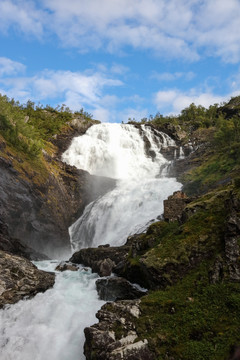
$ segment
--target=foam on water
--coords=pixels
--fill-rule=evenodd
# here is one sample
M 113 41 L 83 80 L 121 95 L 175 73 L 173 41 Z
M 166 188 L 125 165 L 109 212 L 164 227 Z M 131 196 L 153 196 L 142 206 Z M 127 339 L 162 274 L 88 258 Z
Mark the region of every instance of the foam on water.
M 99 300 L 95 286 L 97 275 L 92 273 L 90 269 L 80 267 L 79 271 L 74 272 L 68 271 L 62 272 L 57 272 L 55 286 L 44 293 L 40 293 L 30 300 L 23 300 L 11 306 L 4 310 L 0 310 L 0 360 L 80 360 L 85 359 L 83 352 L 83 344 L 85 340 L 83 331 L 86 326 L 89 326 L 96 322 L 95 314 L 104 302 Z M 47 261 L 36 263 L 41 270 L 52 271 L 56 268 L 57 262 Z

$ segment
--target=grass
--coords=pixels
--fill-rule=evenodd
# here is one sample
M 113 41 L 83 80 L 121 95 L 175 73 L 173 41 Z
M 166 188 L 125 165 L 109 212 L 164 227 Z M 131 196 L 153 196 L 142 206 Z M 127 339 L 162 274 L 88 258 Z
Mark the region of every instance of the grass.
M 211 262 L 205 261 L 176 284 L 168 288 L 164 291 L 156 291 L 143 298 L 141 304 L 141 317 L 137 320 L 136 329 L 140 338 L 147 338 L 149 342 L 151 350 L 157 355 L 156 359 L 162 360 L 166 358 L 166 354 L 174 359 L 195 360 L 224 360 L 229 353 L 231 346 L 240 342 L 240 284 L 229 283 L 209 284 L 208 273 Z

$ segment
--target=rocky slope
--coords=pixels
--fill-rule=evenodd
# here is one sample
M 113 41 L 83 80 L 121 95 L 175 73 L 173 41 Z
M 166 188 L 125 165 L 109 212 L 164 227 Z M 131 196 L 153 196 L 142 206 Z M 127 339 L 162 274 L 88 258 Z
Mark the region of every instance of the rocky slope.
M 87 360 L 104 358 L 109 359 L 116 359 L 120 358 L 129 359 L 198 359 L 225 359 L 228 355 L 232 346 L 238 344 L 240 327 L 237 320 L 240 315 L 239 297 L 240 293 L 240 211 L 240 192 L 237 184 L 233 184 L 192 200 L 176 194 L 175 201 L 178 206 L 174 206 L 174 196 L 165 202 L 166 217 L 167 221 L 161 221 L 150 226 L 146 234 L 136 235 L 130 243 L 129 253 L 114 260 L 115 264 L 113 271 L 131 281 L 137 282 L 153 291 L 139 300 L 119 302 L 105 305 L 98 314 L 99 323 L 85 330 L 86 337 L 85 352 Z M 128 316 L 129 321 L 124 320 L 128 308 L 134 307 L 138 308 L 138 317 Z M 176 210 L 169 219 L 169 206 Z M 185 203 L 185 207 L 179 208 L 180 197 Z M 94 260 L 97 264 L 97 249 L 94 249 Z M 107 255 L 111 259 L 111 248 L 107 248 Z M 91 258 L 92 249 L 83 251 L 88 251 Z M 108 293 L 107 285 L 104 292 Z

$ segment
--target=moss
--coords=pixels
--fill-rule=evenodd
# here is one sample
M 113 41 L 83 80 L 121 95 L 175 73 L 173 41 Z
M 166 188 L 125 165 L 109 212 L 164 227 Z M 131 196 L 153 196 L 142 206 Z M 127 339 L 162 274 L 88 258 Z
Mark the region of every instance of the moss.
M 156 353 L 157 359 L 165 359 L 167 354 L 175 359 L 193 360 L 214 359 L 224 359 L 229 352 L 230 347 L 240 341 L 240 325 L 239 321 L 240 311 L 240 284 L 224 283 L 214 285 L 210 285 L 208 279 L 208 270 L 211 262 L 204 262 L 175 285 L 170 287 L 164 291 L 156 291 L 143 298 L 141 304 L 141 317 L 137 320 L 136 327 L 137 332 L 140 338 L 147 338 L 151 347 L 152 351 Z
M 176 222 L 172 224 L 165 223 L 165 225 L 159 224 L 154 226 L 160 226 L 159 233 L 159 236 L 155 228 L 155 233 L 158 238 L 158 245 L 146 253 L 143 258 L 144 263 L 149 266 L 155 266 L 157 269 L 169 263 L 177 263 L 188 264 L 190 255 L 194 252 L 201 254 L 213 253 L 222 249 L 223 245 L 223 233 L 225 225 L 224 221 L 226 216 L 225 199 L 228 199 L 229 191 L 224 191 L 219 197 L 215 194 L 209 195 L 205 198 L 189 205 L 188 210 L 193 212 L 184 224 L 180 225 Z

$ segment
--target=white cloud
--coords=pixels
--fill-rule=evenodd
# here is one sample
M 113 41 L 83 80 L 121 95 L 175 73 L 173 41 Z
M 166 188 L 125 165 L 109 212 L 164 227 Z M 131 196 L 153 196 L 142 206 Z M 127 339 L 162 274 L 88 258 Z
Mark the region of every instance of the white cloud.
M 85 104 L 91 104 L 98 103 L 103 95 L 102 94 L 103 88 L 110 86 L 118 86 L 123 85 L 121 81 L 107 77 L 99 73 L 95 73 L 88 75 L 79 72 L 63 71 L 52 71 L 46 70 L 41 73 L 33 77 L 25 78 L 10 78 L 0 81 L 13 91 L 15 90 L 13 89 L 26 91 L 32 94 L 31 98 L 40 100 L 51 99 L 58 97 L 65 97 L 67 93 L 67 98 L 70 100 L 71 96 L 75 99 L 77 95 Z
M 0 30 L 5 31 L 5 32 L 11 27 L 15 27 L 19 33 L 19 29 L 22 33 L 32 34 L 38 38 L 42 37 L 43 31 L 43 23 L 46 18 L 47 14 L 42 10 L 36 8 L 34 2 L 27 0 L 0 0 Z
M 90 71 L 82 72 L 56 71 L 45 70 L 32 77 L 7 77 L 0 79 L 0 83 L 2 88 L 2 93 L 6 93 L 10 97 L 25 103 L 30 99 L 37 102 L 48 102 L 64 103 L 73 110 L 79 110 L 83 107 L 91 110 L 95 117 L 103 121 L 108 121 L 111 117 L 111 110 L 106 110 L 106 108 L 112 109 L 120 101 L 116 96 L 107 94 L 108 89 L 121 86 L 122 82 L 103 73 Z M 2 61 L 5 64 L 16 65 L 13 69 L 5 66 L 5 74 L 11 70 L 12 74 L 14 69 L 18 69 L 22 69 L 21 64 L 9 61 L 6 62 Z M 0 64 L 1 65 L 1 57 Z
M 125 0 L 71 0 L 43 0 L 39 2 L 28 0 L 1 0 L 0 5 L 0 30 L 7 31 L 11 26 L 24 33 L 47 38 L 50 32 L 56 34 L 66 47 L 77 47 L 80 51 L 97 50 L 101 48 L 113 52 L 124 50 L 125 46 L 130 46 L 136 49 L 150 50 L 162 57 L 171 58 L 179 57 L 191 60 L 198 60 L 203 51 L 208 55 L 221 57 L 224 61 L 237 63 L 240 59 L 240 34 L 239 30 L 240 4 L 239 0 L 211 0 L 137 0 L 133 1 Z
M 201 105 L 207 107 L 216 103 L 220 103 L 229 100 L 233 96 L 239 95 L 239 90 L 225 95 L 216 95 L 210 92 L 199 92 L 193 89 L 188 92 L 183 92 L 177 89 L 171 89 L 173 90 L 161 91 L 157 92 L 154 96 L 154 102 L 157 108 L 161 113 L 168 114 L 173 114 L 178 115 L 183 109 L 187 107 L 192 103 L 196 105 Z
M 17 62 L 5 57 L 0 57 L 0 77 L 8 75 L 12 75 L 16 74 L 20 72 L 24 72 L 25 70 L 25 65 L 24 65 L 21 63 Z

